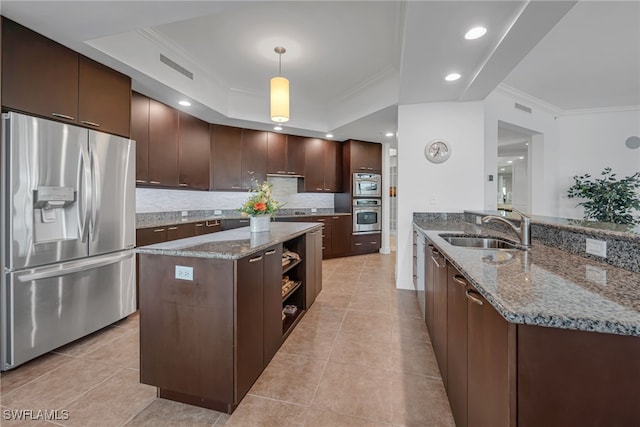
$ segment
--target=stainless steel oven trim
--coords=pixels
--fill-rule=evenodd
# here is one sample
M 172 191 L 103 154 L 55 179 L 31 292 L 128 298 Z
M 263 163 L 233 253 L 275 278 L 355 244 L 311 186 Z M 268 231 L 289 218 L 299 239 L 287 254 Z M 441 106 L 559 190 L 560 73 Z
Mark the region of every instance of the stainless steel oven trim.
M 353 227 L 352 234 L 366 234 L 381 233 L 381 206 L 375 206 L 359 207 L 353 206 Z M 363 211 L 375 212 L 378 216 L 378 221 L 370 226 L 362 226 L 365 230 L 360 230 L 359 228 L 357 214 Z
M 361 173 L 353 173 L 353 197 L 381 197 L 382 192 L 381 183 L 381 174 Z M 370 181 L 377 183 L 377 191 L 370 193 L 363 194 L 359 192 L 358 187 L 358 182 Z

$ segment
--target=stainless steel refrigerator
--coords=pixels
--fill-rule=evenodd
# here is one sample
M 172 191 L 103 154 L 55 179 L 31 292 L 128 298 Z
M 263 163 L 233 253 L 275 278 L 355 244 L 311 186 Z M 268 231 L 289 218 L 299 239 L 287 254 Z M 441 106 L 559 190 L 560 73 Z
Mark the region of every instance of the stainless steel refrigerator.
M 3 115 L 1 197 L 1 257 L 2 261 L 0 319 L 0 369 L 7 370 L 128 316 L 136 310 L 135 266 L 135 141 L 100 132 L 11 112 Z

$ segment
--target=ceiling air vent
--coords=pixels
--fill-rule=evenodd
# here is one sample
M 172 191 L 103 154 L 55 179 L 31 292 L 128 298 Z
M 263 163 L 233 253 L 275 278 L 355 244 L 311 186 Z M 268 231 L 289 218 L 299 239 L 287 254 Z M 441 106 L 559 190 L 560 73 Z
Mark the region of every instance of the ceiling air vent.
M 188 70 L 169 58 L 162 54 L 160 54 L 160 61 L 175 70 L 192 80 L 193 80 L 193 73 Z
M 515 103 L 515 108 L 525 112 L 528 113 L 532 113 L 532 109 L 531 108 L 521 104 L 517 103 Z

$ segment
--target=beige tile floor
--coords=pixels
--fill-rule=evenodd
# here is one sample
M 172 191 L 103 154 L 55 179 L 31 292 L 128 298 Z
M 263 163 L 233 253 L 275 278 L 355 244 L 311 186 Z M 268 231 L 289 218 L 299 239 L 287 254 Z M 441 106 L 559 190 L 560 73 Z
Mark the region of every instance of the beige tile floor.
M 134 315 L 103 330 L 54 351 L 0 376 L 0 426 L 7 426 L 220 426 L 272 427 L 287 426 L 329 427 L 354 426 L 450 426 L 454 424 L 427 332 L 414 293 L 394 289 L 394 256 L 374 254 L 323 261 L 323 291 L 249 392 L 232 416 L 205 409 L 157 398 L 155 388 L 139 383 L 138 315 Z M 32 410 L 32 418 L 44 417 L 39 411 L 57 411 L 57 420 L 9 420 L 12 410 Z

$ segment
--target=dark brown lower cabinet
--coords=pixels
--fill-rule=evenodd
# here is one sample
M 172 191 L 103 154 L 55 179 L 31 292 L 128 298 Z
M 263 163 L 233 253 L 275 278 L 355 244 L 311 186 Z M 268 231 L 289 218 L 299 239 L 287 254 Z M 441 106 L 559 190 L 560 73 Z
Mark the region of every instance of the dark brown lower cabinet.
M 510 427 L 619 426 L 630 427 L 640 425 L 640 338 L 636 337 L 509 323 L 452 264 L 447 263 L 447 299 L 443 302 L 439 297 L 438 266 L 434 264 L 434 313 L 432 342 L 457 427 Z M 446 305 L 445 351 L 440 336 L 439 307 L 442 303 Z
M 381 246 L 381 233 L 375 233 L 373 234 L 367 234 L 351 235 L 350 242 L 351 240 L 351 249 L 350 254 L 354 255 L 378 252 Z
M 195 236 L 195 223 L 187 223 L 185 224 L 179 224 L 167 226 L 167 241 L 176 240 Z
M 216 232 L 221 231 L 221 225 L 219 220 L 208 220 L 201 222 L 195 223 L 195 235 L 199 235 L 208 234 Z
M 140 290 L 140 382 L 158 387 L 160 397 L 194 405 L 231 413 L 246 394 L 308 307 L 305 300 L 307 285 L 313 293 L 317 290 L 314 275 L 307 275 L 307 269 L 321 275 L 321 262 L 318 247 L 319 231 L 314 230 L 238 260 L 234 260 L 139 254 Z M 300 285 L 286 295 L 282 296 L 282 277 L 284 273 L 300 281 Z M 282 263 L 283 246 L 300 254 L 301 260 L 283 268 Z M 193 280 L 180 280 L 175 277 L 176 266 L 191 267 Z M 296 304 L 300 310 L 295 317 L 282 319 L 283 304 Z
M 466 280 L 452 265 L 447 262 L 447 367 L 448 371 L 446 388 L 453 416 L 457 427 L 467 427 L 467 337 L 467 301 L 466 292 L 468 284 Z
M 446 259 L 437 251 L 431 255 L 434 263 L 433 298 L 433 331 L 431 338 L 434 348 L 436 359 L 438 363 L 445 388 L 447 387 L 447 380 L 448 376 L 447 367 L 447 300 L 448 293 L 447 284 L 448 279 Z

